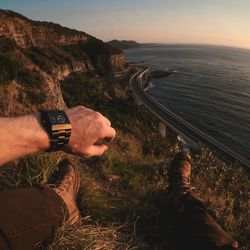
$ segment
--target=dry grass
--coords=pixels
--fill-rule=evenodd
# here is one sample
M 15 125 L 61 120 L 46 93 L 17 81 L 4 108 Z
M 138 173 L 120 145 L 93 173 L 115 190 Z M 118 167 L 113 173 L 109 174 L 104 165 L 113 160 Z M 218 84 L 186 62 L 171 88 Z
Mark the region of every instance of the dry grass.
M 134 240 L 127 234 L 122 232 L 122 227 L 117 227 L 112 225 L 106 226 L 102 226 L 92 222 L 86 222 L 81 225 L 76 225 L 71 226 L 66 224 L 59 229 L 56 233 L 54 241 L 50 244 L 41 249 L 48 250 L 56 250 L 54 249 L 63 250 L 76 250 L 80 249 L 85 250 L 93 250 L 91 249 L 99 250 L 103 249 L 118 250 L 129 250 L 136 249 L 132 245 Z
M 193 167 L 193 181 L 192 183 L 195 188 L 195 192 L 205 201 L 213 217 L 233 236 L 238 240 L 242 249 L 249 249 L 250 247 L 250 202 L 250 181 L 244 169 L 237 165 L 231 166 L 218 162 L 212 153 L 207 148 L 201 148 L 200 152 L 195 156 Z

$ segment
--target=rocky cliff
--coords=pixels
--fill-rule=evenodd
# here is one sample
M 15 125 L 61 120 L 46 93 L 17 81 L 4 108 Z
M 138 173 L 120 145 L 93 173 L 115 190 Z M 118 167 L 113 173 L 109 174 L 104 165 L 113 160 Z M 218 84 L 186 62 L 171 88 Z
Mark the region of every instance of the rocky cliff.
M 61 26 L 53 23 L 33 21 L 17 13 L 10 11 L 0 10 L 0 113 L 3 115 L 8 115 L 24 113 L 39 108 L 63 108 L 65 105 L 60 88 L 60 82 L 70 75 L 76 72 L 84 74 L 89 73 L 97 75 L 112 75 L 114 72 L 122 70 L 125 64 L 123 53 L 118 49 L 111 46 L 85 33 L 67 28 Z

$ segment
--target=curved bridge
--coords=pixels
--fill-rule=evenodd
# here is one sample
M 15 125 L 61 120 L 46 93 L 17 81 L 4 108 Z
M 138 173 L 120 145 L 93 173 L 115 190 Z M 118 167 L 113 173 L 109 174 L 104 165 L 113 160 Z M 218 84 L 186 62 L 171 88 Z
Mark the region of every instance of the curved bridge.
M 182 136 L 186 140 L 190 143 L 194 145 L 201 143 L 209 147 L 212 151 L 216 152 L 219 157 L 226 162 L 231 163 L 238 163 L 244 166 L 250 175 L 250 161 L 244 157 L 228 148 L 228 147 L 220 143 L 208 135 L 187 122 L 163 106 L 152 98 L 149 94 L 144 91 L 143 86 L 144 79 L 145 77 L 147 82 L 147 74 L 149 70 L 144 68 L 133 75 L 130 80 L 131 89 L 138 100 L 152 113 L 163 123 L 169 127 L 178 134 Z

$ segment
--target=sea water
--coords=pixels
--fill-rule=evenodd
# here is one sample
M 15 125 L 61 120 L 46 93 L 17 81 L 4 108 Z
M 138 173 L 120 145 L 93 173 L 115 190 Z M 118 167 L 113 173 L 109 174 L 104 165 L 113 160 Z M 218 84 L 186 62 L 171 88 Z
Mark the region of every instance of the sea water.
M 159 102 L 183 118 L 190 123 L 230 148 L 246 157 L 250 158 L 250 50 L 237 48 L 216 46 L 194 45 L 158 45 L 144 45 L 139 48 L 130 49 L 125 51 L 125 56 L 127 61 L 137 61 L 153 70 L 158 69 L 169 70 L 173 72 L 168 76 L 164 78 L 153 79 L 151 82 L 151 87 L 146 90 L 151 95 Z

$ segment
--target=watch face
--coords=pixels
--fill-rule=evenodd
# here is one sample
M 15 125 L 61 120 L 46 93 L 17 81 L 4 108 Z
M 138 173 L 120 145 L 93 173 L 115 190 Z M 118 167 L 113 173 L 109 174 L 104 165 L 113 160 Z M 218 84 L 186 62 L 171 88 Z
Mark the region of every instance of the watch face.
M 52 124 L 58 123 L 57 122 L 57 120 L 55 116 L 51 115 L 50 114 L 49 119 L 51 123 Z
M 58 123 L 62 124 L 66 123 L 66 120 L 64 116 L 60 115 L 59 114 L 56 118 Z
M 67 116 L 62 112 L 57 110 L 53 111 L 55 110 L 51 110 L 47 112 L 47 116 L 48 124 L 54 125 L 59 124 L 65 124 L 70 123 L 67 118 Z

